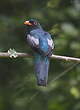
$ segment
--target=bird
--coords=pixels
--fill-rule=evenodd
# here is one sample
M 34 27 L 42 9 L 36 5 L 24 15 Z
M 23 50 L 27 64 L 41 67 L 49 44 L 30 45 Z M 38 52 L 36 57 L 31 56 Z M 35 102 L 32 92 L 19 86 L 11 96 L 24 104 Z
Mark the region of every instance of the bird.
M 50 57 L 52 54 L 53 48 L 54 50 L 54 43 L 52 38 L 50 34 L 51 33 L 46 32 L 42 27 L 39 22 L 35 19 L 32 19 L 24 21 L 24 25 L 26 25 L 27 29 L 26 27 L 26 32 L 25 34 L 26 40 L 29 46 L 30 46 L 34 53 L 34 66 L 35 74 L 37 82 L 37 85 L 40 86 L 47 86 L 48 80 L 48 74 L 50 61 Z

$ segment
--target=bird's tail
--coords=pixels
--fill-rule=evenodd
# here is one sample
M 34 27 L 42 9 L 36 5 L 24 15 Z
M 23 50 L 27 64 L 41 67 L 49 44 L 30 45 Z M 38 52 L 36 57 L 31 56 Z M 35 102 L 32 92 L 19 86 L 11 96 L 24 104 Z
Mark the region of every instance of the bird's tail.
M 46 86 L 47 84 L 48 77 L 49 63 L 49 58 L 47 56 L 43 57 L 44 56 L 37 55 L 35 58 L 35 70 L 37 78 L 37 84 L 40 86 Z

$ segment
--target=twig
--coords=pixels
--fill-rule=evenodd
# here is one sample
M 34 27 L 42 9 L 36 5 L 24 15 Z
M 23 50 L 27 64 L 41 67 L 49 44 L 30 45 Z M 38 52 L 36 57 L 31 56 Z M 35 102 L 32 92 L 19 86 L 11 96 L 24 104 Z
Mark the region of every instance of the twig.
M 32 55 L 26 53 L 22 53 L 16 52 L 17 57 L 32 57 Z M 7 52 L 0 52 L 0 58 L 5 58 L 10 57 L 10 54 Z
M 53 55 L 52 54 L 51 58 L 59 59 L 69 61 L 73 61 L 80 62 L 80 58 L 69 57 L 65 56 Z
M 21 53 L 17 52 L 13 49 L 9 49 L 8 52 L 0 52 L 0 58 L 5 58 L 9 57 L 11 58 L 14 57 L 12 58 L 21 57 L 32 57 L 32 55 L 25 53 Z M 73 61 L 80 62 L 80 58 L 69 57 L 65 56 L 53 55 L 52 54 L 51 58 L 63 60 L 69 61 Z

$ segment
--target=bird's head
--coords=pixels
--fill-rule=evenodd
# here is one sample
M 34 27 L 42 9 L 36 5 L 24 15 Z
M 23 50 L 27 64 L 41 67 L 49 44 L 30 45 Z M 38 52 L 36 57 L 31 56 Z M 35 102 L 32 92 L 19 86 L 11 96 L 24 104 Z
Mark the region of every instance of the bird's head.
M 24 25 L 28 26 L 27 27 L 32 29 L 37 28 L 41 28 L 41 27 L 38 21 L 34 19 L 30 19 L 30 20 L 24 22 Z

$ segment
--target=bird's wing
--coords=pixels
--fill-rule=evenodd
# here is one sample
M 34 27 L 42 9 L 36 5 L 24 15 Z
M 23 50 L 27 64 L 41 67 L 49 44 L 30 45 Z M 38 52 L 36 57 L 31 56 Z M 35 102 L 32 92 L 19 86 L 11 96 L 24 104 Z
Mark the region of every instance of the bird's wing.
M 52 49 L 54 48 L 53 41 L 51 38 L 50 34 L 46 33 L 48 34 L 43 33 L 45 34 L 34 32 L 29 33 L 31 34 L 27 34 L 27 41 L 28 43 L 34 50 L 42 55 L 46 56 L 49 55 L 49 57 L 52 53 Z
M 52 54 L 52 52 L 54 48 L 54 43 L 52 39 L 50 34 L 47 32 L 45 32 L 45 38 L 47 39 L 48 51 L 47 52 L 48 56 L 51 56 Z
M 27 41 L 29 45 L 33 48 L 38 48 L 39 44 L 39 38 L 37 37 L 35 37 L 30 34 L 28 34 L 27 37 Z
M 48 46 L 52 49 L 54 49 L 54 43 L 52 39 L 50 34 L 48 33 L 46 33 L 47 43 L 48 41 Z

